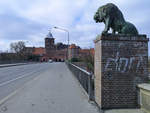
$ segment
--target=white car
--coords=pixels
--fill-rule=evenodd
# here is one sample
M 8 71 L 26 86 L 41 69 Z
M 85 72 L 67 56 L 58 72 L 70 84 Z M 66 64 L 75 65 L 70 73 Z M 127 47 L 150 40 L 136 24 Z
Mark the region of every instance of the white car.
M 50 59 L 49 58 L 48 62 L 51 63 L 54 61 Z

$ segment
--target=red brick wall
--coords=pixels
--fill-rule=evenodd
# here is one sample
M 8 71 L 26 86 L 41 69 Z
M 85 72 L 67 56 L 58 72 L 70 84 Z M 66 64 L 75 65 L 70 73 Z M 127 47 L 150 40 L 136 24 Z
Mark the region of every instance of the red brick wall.
M 112 35 L 105 35 L 107 36 L 102 36 L 95 40 L 95 89 L 96 101 L 102 109 L 103 108 L 128 108 L 137 107 L 138 105 L 137 91 L 136 86 L 138 83 L 142 83 L 147 82 L 148 78 L 148 41 L 145 35 L 134 36 Z

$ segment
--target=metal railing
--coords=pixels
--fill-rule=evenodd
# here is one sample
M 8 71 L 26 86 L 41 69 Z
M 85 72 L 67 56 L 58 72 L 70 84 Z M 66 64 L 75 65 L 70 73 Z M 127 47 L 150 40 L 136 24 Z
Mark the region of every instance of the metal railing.
M 81 85 L 87 94 L 89 99 L 90 100 L 94 100 L 94 82 L 93 75 L 85 70 L 71 63 L 67 62 L 66 65 L 67 63 L 68 67 L 78 80 Z

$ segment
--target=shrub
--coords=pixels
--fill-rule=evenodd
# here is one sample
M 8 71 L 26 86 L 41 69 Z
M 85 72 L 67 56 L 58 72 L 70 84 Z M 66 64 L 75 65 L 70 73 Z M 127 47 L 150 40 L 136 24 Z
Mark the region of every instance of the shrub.
M 81 61 L 77 58 L 73 58 L 72 57 L 71 62 L 79 62 Z

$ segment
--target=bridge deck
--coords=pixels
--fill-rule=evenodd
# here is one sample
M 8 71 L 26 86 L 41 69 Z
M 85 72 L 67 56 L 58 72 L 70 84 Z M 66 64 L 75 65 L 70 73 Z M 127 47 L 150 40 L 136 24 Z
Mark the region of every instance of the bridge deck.
M 27 83 L 21 88 L 17 91 L 17 93 L 3 104 L 0 107 L 0 112 L 11 113 L 98 113 L 97 107 L 89 103 L 88 100 L 81 89 L 77 81 L 64 63 L 53 63 L 50 65 L 44 64 L 50 67 L 45 71 L 44 71 L 38 76 L 31 81 Z

